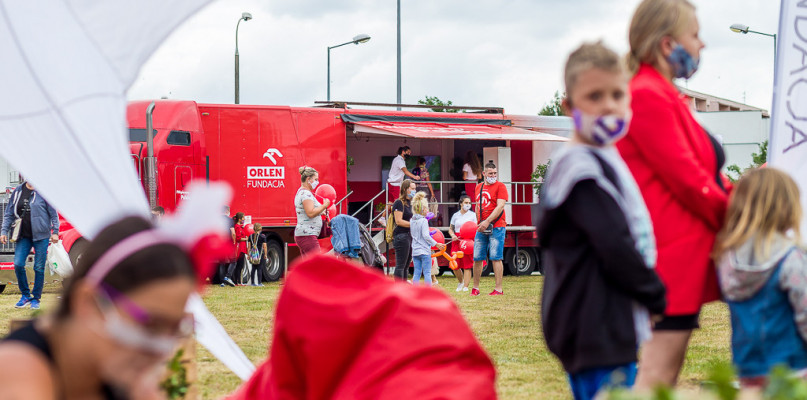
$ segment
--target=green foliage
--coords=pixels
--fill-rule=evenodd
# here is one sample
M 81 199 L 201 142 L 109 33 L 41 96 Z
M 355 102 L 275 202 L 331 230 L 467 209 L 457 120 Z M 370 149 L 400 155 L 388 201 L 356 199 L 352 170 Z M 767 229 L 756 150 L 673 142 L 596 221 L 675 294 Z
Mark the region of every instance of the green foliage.
M 531 182 L 534 182 L 533 186 L 535 191 L 536 195 L 540 196 L 540 192 L 543 182 L 545 176 L 551 162 L 549 159 L 546 164 L 537 164 L 531 176 Z
M 763 398 L 767 400 L 807 400 L 807 381 L 796 375 L 789 369 L 783 366 L 776 366 L 768 377 L 768 383 L 763 393 Z
M 737 182 L 742 176 L 746 172 L 760 167 L 767 162 L 768 139 L 764 141 L 764 142 L 758 145 L 758 152 L 752 153 L 752 164 L 743 170 L 736 164 L 729 165 L 727 168 L 727 176 L 731 182 Z
M 177 399 L 184 399 L 189 389 L 190 384 L 187 380 L 187 371 L 181 360 L 185 350 L 179 349 L 175 355 L 169 360 L 167 367 L 169 374 L 166 378 L 160 385 L 161 389 L 165 392 L 168 398 L 172 400 Z
M 712 362 L 709 369 L 708 378 L 708 383 L 703 386 L 708 389 L 708 390 L 715 393 L 720 400 L 733 400 L 737 398 L 739 390 L 735 383 L 736 381 L 736 373 L 731 364 L 723 362 Z
M 456 113 L 460 111 L 456 109 L 451 109 L 439 108 L 441 107 L 452 106 L 454 102 L 450 101 L 441 101 L 438 97 L 434 96 L 430 96 L 426 95 L 424 100 L 418 100 L 418 104 L 425 105 L 434 106 L 438 106 L 430 109 L 435 112 L 441 112 Z
M 547 116 L 559 116 L 563 115 L 563 111 L 561 105 L 563 100 L 566 96 L 566 92 L 562 95 L 557 91 L 556 91 L 551 101 L 547 104 L 539 111 L 538 115 Z
M 351 170 L 351 166 L 355 164 L 354 159 L 352 156 L 348 155 L 346 157 L 346 169 L 348 174 L 350 174 Z

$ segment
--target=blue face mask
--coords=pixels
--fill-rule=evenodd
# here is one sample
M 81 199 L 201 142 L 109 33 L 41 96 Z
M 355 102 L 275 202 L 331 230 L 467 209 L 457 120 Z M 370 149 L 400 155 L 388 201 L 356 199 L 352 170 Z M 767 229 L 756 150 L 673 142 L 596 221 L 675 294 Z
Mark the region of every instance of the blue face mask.
M 696 59 L 684 49 L 681 44 L 676 44 L 671 54 L 666 58 L 673 68 L 674 76 L 677 78 L 689 79 L 697 71 L 699 63 L 699 59 Z
M 415 193 L 410 191 L 407 196 L 409 197 L 407 198 L 411 198 L 410 199 L 414 197 Z

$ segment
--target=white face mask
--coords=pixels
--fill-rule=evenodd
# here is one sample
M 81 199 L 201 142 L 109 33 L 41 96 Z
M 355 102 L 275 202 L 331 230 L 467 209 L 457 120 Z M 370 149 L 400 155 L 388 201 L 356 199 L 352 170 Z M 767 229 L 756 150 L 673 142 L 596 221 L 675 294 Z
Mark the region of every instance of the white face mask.
M 161 358 L 165 358 L 169 357 L 179 344 L 179 337 L 171 336 L 154 335 L 146 332 L 137 324 L 125 321 L 111 304 L 104 305 L 99 302 L 99 306 L 104 317 L 104 321 L 101 328 L 95 331 L 102 334 L 123 346 L 150 353 Z
M 486 177 L 485 179 L 488 184 L 493 184 L 497 181 L 497 177 Z
M 631 118 L 631 110 L 627 111 L 624 117 L 616 115 L 595 116 L 584 113 L 578 109 L 573 109 L 573 119 L 576 131 L 587 141 L 600 146 L 605 146 L 613 144 L 620 139 L 627 133 Z
M 316 188 L 319 183 L 319 181 L 318 180 L 314 180 L 309 183 L 312 189 L 312 190 Z
M 470 204 L 463 204 L 462 207 L 462 209 L 466 211 L 470 210 L 471 206 Z

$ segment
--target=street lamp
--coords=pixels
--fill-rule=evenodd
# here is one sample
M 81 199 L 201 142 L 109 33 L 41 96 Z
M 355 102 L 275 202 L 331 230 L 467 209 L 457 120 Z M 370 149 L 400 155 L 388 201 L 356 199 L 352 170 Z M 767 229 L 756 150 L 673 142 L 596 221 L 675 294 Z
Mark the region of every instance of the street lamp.
M 774 44 L 774 65 L 776 60 L 776 50 L 777 52 L 776 39 L 777 35 L 750 30 L 748 26 L 743 24 L 733 24 L 730 26 L 730 30 L 736 33 L 743 33 L 741 34 L 753 33 L 765 36 L 772 37 Z
M 330 50 L 334 48 L 340 47 L 349 44 L 357 44 L 364 43 L 368 42 L 371 38 L 368 34 L 359 34 L 354 37 L 351 41 L 343 43 L 338 45 L 327 47 L 327 101 L 330 101 Z
M 251 14 L 247 12 L 243 12 L 241 17 L 238 21 L 236 29 L 235 40 L 235 104 L 240 104 L 240 95 L 239 72 L 239 63 L 238 40 L 238 29 L 242 20 L 245 21 L 251 20 L 253 18 Z

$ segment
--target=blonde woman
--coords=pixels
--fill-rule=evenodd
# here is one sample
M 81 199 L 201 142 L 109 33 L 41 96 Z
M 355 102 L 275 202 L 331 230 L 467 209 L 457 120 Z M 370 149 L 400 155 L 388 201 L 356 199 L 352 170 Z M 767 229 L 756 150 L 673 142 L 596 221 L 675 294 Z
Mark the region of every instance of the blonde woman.
M 426 219 L 426 215 L 429 211 L 428 203 L 425 192 L 417 192 L 412 199 L 412 218 L 410 222 L 410 231 L 412 239 L 412 251 L 414 267 L 414 275 L 412 279 L 413 285 L 418 285 L 422 273 L 425 286 L 432 286 L 431 271 L 431 248 L 435 246 L 441 249 L 445 249 L 445 245 L 437 242 L 431 236 L 429 232 L 428 220 Z
M 301 186 L 295 195 L 294 202 L 297 218 L 297 224 L 295 230 L 295 242 L 299 248 L 302 255 L 311 254 L 316 254 L 320 252 L 320 247 L 317 239 L 322 229 L 322 219 L 320 215 L 326 212 L 330 204 L 330 200 L 325 198 L 322 204 L 316 198 L 313 192 L 319 183 L 318 177 L 318 173 L 314 168 L 307 166 L 299 167 L 299 172 L 301 176 Z
M 656 269 L 667 290 L 667 307 L 661 320 L 655 324 L 653 337 L 643 345 L 636 387 L 645 390 L 661 385 L 675 385 L 682 365 L 692 330 L 698 327 L 698 317 L 702 305 L 720 298 L 716 275 L 710 257 L 716 234 L 721 228 L 726 209 L 729 182 L 719 172 L 726 158 L 721 147 L 696 121 L 689 105 L 681 96 L 673 82 L 677 78 L 690 78 L 697 69 L 704 44 L 699 37 L 699 26 L 694 7 L 688 0 L 644 0 L 637 8 L 630 25 L 628 65 L 634 75 L 630 83 L 632 118 L 627 136 L 616 145 L 639 186 L 652 219 L 658 251 Z

